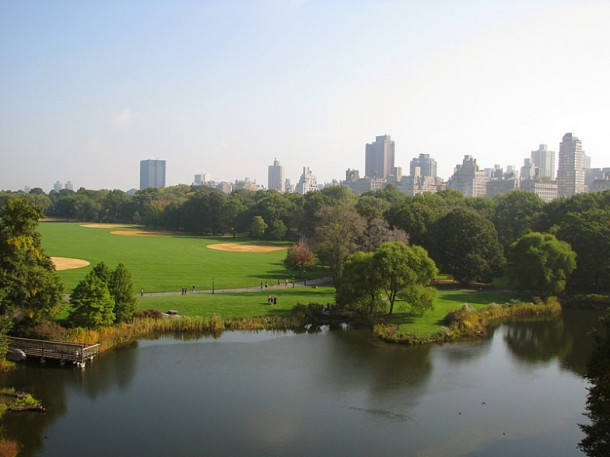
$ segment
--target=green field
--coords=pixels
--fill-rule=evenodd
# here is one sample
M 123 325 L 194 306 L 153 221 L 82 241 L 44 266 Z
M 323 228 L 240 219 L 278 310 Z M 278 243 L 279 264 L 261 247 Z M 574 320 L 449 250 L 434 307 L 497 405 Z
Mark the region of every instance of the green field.
M 206 247 L 211 244 L 232 242 L 255 244 L 252 240 L 244 239 L 195 237 L 178 235 L 168 236 L 128 236 L 112 234 L 113 228 L 88 228 L 76 223 L 43 222 L 39 226 L 46 255 L 83 259 L 91 263 L 90 267 L 60 271 L 59 275 L 71 291 L 93 266 L 103 260 L 111 269 L 122 261 L 132 274 L 138 291 L 143 288 L 148 292 L 180 291 L 183 286 L 195 285 L 197 289 L 228 289 L 255 287 L 266 281 L 271 284 L 293 278 L 294 272 L 285 269 L 283 262 L 285 250 L 263 253 L 231 252 L 214 250 Z M 312 272 L 308 278 L 312 278 L 316 275 Z
M 186 316 L 207 316 L 218 313 L 224 318 L 266 316 L 288 316 L 295 303 L 318 303 L 325 304 L 334 302 L 334 287 L 305 287 L 277 286 L 278 278 L 283 285 L 285 279 L 292 279 L 294 273 L 283 266 L 284 250 L 265 253 L 231 252 L 209 249 L 207 245 L 220 243 L 271 244 L 244 239 L 180 236 L 127 236 L 112 234 L 113 228 L 88 228 L 76 223 L 40 223 L 39 229 L 47 255 L 83 259 L 92 263 L 89 267 L 60 271 L 59 274 L 70 291 L 98 262 L 103 261 L 112 269 L 122 261 L 133 274 L 137 292 L 142 288 L 147 292 L 176 292 L 176 295 L 147 296 L 138 297 L 137 310 L 156 309 L 160 311 L 175 310 Z M 398 324 L 402 332 L 426 335 L 436 332 L 447 312 L 458 308 L 464 303 L 470 303 L 477 309 L 492 303 L 505 303 L 512 298 L 529 299 L 509 292 L 439 289 L 434 309 L 421 318 L 413 315 L 397 300 L 394 315 L 384 317 L 388 323 Z M 181 296 L 180 291 L 183 286 L 190 288 L 194 284 L 197 290 L 211 290 L 213 284 L 217 293 L 190 293 Z M 259 289 L 251 292 L 225 293 L 222 290 L 248 288 Z M 277 304 L 272 306 L 267 303 L 268 294 L 277 295 Z M 319 271 L 308 274 L 309 280 L 320 275 Z M 269 288 L 260 289 L 260 283 L 269 283 Z M 130 228 L 135 231 L 142 228 Z

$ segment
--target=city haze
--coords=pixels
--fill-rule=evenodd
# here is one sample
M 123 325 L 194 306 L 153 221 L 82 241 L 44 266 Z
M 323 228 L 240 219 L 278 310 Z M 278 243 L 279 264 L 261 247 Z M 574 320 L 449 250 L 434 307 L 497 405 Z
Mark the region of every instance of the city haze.
M 217 181 L 249 178 L 266 187 L 268 166 L 277 158 L 293 183 L 308 166 L 320 183 L 344 179 L 347 168 L 365 170 L 365 144 L 380 135 L 390 135 L 396 144 L 395 165 L 408 170 L 411 159 L 422 153 L 431 155 L 438 162 L 438 175 L 446 180 L 466 154 L 474 156 L 481 168 L 522 164 L 541 143 L 556 151 L 565 132 L 576 132 L 593 167 L 608 166 L 610 99 L 607 83 L 610 79 L 610 3 L 603 1 L 376 1 L 260 1 L 109 2 L 84 4 L 79 2 L 0 2 L 0 67 L 4 70 L 0 87 L 0 189 L 17 190 L 29 186 L 50 190 L 56 181 L 71 181 L 76 187 L 138 189 L 140 160 L 162 159 L 167 161 L 166 185 L 190 184 L 195 174 L 206 173 Z

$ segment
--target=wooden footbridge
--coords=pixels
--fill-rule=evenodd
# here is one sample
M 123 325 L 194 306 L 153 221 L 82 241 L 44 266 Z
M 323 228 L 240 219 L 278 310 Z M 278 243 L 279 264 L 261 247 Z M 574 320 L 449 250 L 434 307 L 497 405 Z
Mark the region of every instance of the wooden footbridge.
M 25 353 L 27 357 L 39 357 L 42 363 L 47 359 L 53 359 L 58 360 L 62 364 L 70 362 L 81 368 L 85 368 L 85 362 L 91 360 L 99 354 L 99 344 L 90 345 L 82 343 L 74 343 L 55 341 L 39 340 L 13 337 L 9 337 L 9 347 L 20 349 Z

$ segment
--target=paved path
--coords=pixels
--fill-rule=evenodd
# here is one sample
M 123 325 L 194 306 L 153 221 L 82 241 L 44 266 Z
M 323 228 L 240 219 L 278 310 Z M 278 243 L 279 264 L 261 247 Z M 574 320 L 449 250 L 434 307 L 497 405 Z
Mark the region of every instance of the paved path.
M 325 286 L 331 285 L 331 281 L 327 278 L 323 278 L 321 279 L 309 280 L 306 285 L 303 281 L 292 283 L 290 280 L 287 285 L 281 282 L 278 286 L 277 283 L 268 283 L 268 287 L 260 286 L 245 288 L 223 289 L 207 289 L 201 290 L 197 289 L 193 290 L 189 288 L 187 291 L 187 295 L 200 294 L 218 294 L 229 293 L 252 292 L 257 292 L 265 290 L 269 291 L 274 290 L 280 290 L 294 288 L 311 287 L 324 285 Z M 139 293 L 138 296 L 142 297 L 171 296 L 182 295 L 182 291 L 172 291 L 168 292 L 163 292 Z

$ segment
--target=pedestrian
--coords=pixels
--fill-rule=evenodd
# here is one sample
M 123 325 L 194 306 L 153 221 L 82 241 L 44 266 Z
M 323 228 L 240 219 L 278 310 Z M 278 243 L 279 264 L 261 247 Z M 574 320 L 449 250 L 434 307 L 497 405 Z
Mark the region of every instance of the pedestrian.
M 140 293 L 141 293 L 141 297 L 143 297 L 144 293 L 144 289 L 142 287 Z
M 289 285 L 288 284 L 288 281 L 286 277 L 285 279 L 285 286 Z
M 273 303 L 274 305 L 277 304 L 277 298 L 275 295 L 273 298 Z
M 260 283 L 260 288 L 263 289 L 263 282 Z
M 268 282 L 266 280 L 265 282 L 265 288 L 269 287 L 268 286 Z
M 195 285 L 193 284 L 192 284 L 192 289 L 193 293 L 195 289 Z

